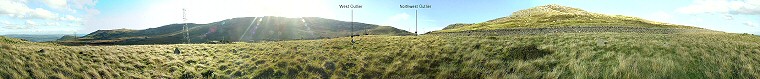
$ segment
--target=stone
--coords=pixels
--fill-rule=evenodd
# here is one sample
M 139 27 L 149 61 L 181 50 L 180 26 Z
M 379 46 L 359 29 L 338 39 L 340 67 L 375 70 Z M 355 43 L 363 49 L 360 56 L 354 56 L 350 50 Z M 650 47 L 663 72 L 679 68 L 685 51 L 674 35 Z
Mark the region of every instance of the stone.
M 36 52 L 40 53 L 44 53 L 47 52 L 43 49 L 42 49 Z
M 597 46 L 605 46 L 607 43 L 607 41 L 603 39 L 597 39 Z
M 181 54 L 181 51 L 177 48 L 174 49 L 174 54 Z

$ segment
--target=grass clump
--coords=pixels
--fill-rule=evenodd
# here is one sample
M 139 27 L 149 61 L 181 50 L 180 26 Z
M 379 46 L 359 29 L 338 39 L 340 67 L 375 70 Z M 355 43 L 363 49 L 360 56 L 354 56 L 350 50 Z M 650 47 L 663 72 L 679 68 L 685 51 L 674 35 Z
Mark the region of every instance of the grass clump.
M 507 59 L 508 60 L 514 60 L 512 59 L 521 60 L 527 60 L 536 59 L 551 54 L 552 52 L 547 50 L 541 49 L 539 49 L 537 45 L 525 45 L 527 46 L 522 46 L 514 47 L 510 48 L 509 53 L 504 55 Z
M 7 44 L 14 48 L 0 50 L 0 78 L 105 78 L 469 78 L 669 78 L 752 78 L 760 75 L 757 71 L 760 62 L 756 61 L 760 46 L 760 37 L 748 35 L 709 32 L 711 33 L 661 34 L 631 33 L 561 33 L 526 35 L 510 35 L 482 37 L 478 36 L 436 36 L 432 35 L 410 36 L 358 36 L 358 43 L 351 43 L 349 38 L 344 38 L 253 43 L 213 44 L 140 45 L 120 46 L 67 46 L 40 44 Z M 597 45 L 597 39 L 604 39 L 607 43 L 602 46 Z M 181 49 L 183 54 L 173 54 L 175 48 Z M 34 52 L 44 49 L 46 53 L 42 55 Z M 232 53 L 233 48 L 238 53 Z

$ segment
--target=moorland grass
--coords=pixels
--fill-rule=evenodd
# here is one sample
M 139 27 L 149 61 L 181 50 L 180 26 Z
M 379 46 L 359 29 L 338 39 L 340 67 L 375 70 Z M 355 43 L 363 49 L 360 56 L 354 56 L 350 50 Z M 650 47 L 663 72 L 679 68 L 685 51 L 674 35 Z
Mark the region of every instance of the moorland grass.
M 23 78 L 752 78 L 760 76 L 759 62 L 760 54 L 760 37 L 749 35 L 721 33 L 657 34 L 631 33 L 554 33 L 552 34 L 492 36 L 436 36 L 432 35 L 412 36 L 359 36 L 356 44 L 351 44 L 349 38 L 252 43 L 212 44 L 141 45 L 119 46 L 65 46 L 41 44 L 30 44 L 0 43 L 3 48 L 0 52 L 0 78 L 10 79 Z M 606 45 L 596 45 L 599 38 L 607 41 Z M 173 54 L 174 48 L 180 48 L 182 54 Z M 45 52 L 36 52 L 44 48 Z
M 665 23 L 652 21 L 635 17 L 619 15 L 611 15 L 589 12 L 576 8 L 552 4 L 550 5 L 539 6 L 514 12 L 509 16 L 495 19 L 485 22 L 470 24 L 456 24 L 446 28 L 446 29 L 430 32 L 433 33 L 456 32 L 479 30 L 493 30 L 515 28 L 541 28 L 564 27 L 593 27 L 608 26 L 621 27 L 619 26 L 628 27 L 635 27 L 658 28 L 673 28 L 696 29 L 702 29 L 695 27 Z

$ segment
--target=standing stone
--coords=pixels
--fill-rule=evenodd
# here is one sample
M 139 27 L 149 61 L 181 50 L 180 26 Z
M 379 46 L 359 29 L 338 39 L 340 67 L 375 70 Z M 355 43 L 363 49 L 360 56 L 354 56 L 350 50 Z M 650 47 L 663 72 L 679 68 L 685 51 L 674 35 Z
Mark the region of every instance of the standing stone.
M 181 51 L 177 48 L 174 49 L 174 54 L 181 54 Z

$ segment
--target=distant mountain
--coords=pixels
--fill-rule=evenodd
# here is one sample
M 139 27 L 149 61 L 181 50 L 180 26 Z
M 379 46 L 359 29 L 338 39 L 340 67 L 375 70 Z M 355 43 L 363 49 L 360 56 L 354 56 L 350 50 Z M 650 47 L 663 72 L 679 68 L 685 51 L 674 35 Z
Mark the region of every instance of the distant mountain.
M 4 36 L 0 36 L 0 50 L 5 50 L 10 48 L 19 47 L 34 45 L 44 45 L 53 46 L 57 46 L 57 44 L 49 43 L 37 42 L 33 42 L 23 39 L 15 38 Z M 17 35 L 23 35 L 21 34 L 14 34 Z M 4 51 L 3 53 L 5 53 Z
M 6 35 L 0 35 L 1 36 L 9 37 L 12 38 L 16 38 L 25 40 L 33 42 L 42 42 L 55 41 L 65 35 L 73 35 L 71 34 L 8 34 Z M 84 34 L 79 34 L 76 36 L 84 36 Z
M 469 31 L 486 30 L 515 29 L 520 28 L 558 28 L 571 27 L 569 28 L 578 27 L 621 27 L 644 28 L 663 28 L 686 29 L 702 29 L 696 27 L 664 23 L 647 20 L 639 18 L 620 15 L 609 15 L 589 12 L 576 8 L 552 4 L 550 5 L 539 6 L 514 12 L 509 16 L 495 19 L 480 23 L 470 24 L 452 24 L 442 30 L 431 32 L 434 33 L 459 32 Z
M 121 29 L 109 30 L 99 30 L 80 38 L 72 42 L 64 42 L 64 44 L 80 44 L 84 43 L 95 44 L 172 44 L 183 43 L 187 41 L 185 37 L 187 33 L 189 33 L 190 42 L 195 43 L 203 43 L 215 41 L 269 41 L 286 40 L 313 39 L 343 37 L 351 36 L 351 22 L 340 21 L 336 20 L 314 17 L 292 18 L 266 16 L 264 17 L 250 17 L 234 18 L 207 24 L 198 24 L 188 23 L 188 32 L 186 32 L 182 29 L 185 24 L 172 24 L 159 27 L 140 30 Z M 382 26 L 357 22 L 353 22 L 353 35 L 414 35 L 412 33 L 389 26 Z
M 79 37 L 75 36 L 69 35 L 65 35 L 56 40 L 57 41 L 74 41 Z

